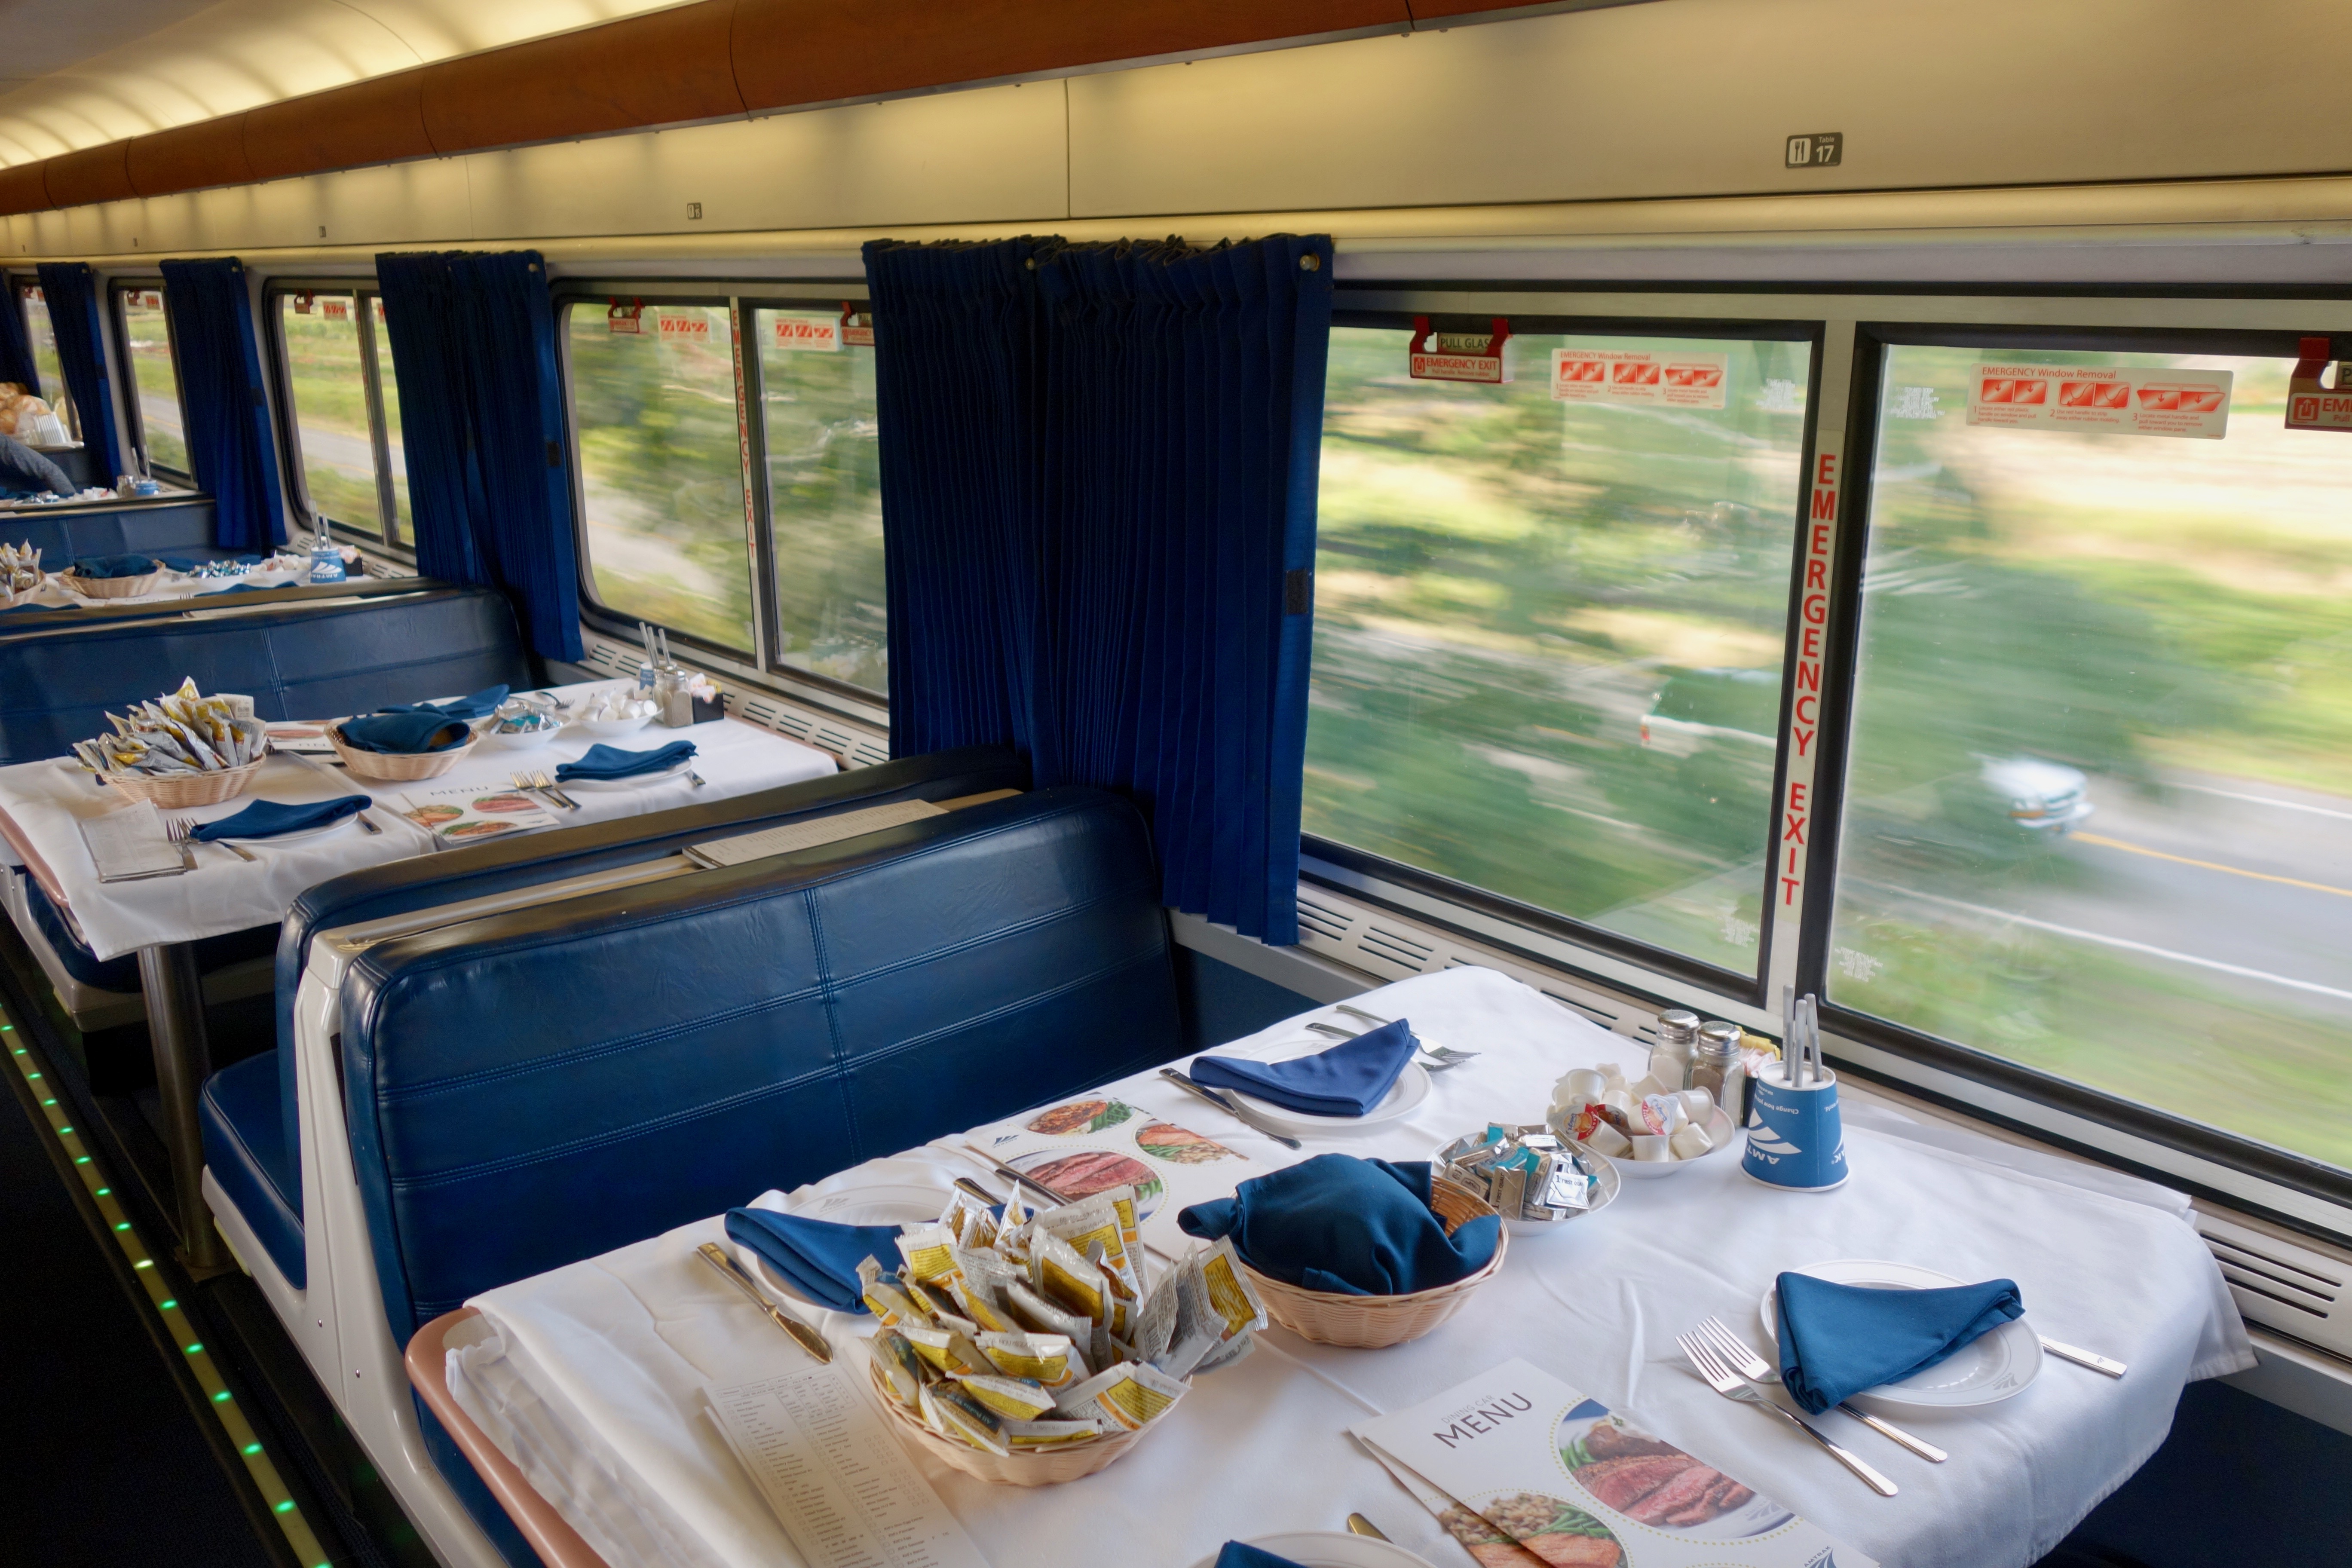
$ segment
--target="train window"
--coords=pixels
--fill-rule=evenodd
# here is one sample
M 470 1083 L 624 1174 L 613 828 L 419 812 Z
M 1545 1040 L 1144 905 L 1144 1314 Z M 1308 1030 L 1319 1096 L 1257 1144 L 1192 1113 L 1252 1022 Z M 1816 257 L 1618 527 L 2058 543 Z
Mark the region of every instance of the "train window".
M 725 305 L 668 302 L 610 309 L 602 301 L 579 301 L 567 310 L 567 336 L 587 558 L 595 602 L 617 615 L 653 621 L 724 648 L 752 649 L 753 588 L 750 566 L 730 315 Z
M 390 510 L 386 539 L 393 542 L 410 537 L 411 517 L 409 482 L 405 463 L 396 369 L 385 333 L 384 308 L 381 297 L 368 297 L 368 333 L 373 340 L 371 356 L 376 373 L 378 390 L 377 403 L 383 429 L 384 490 Z
M 810 341 L 838 343 L 838 336 L 794 330 L 830 320 L 803 312 L 761 309 L 753 314 L 760 347 L 761 399 L 774 567 L 775 634 L 771 652 L 777 662 L 878 692 L 887 689 L 885 597 L 874 355 L 866 348 L 812 349 L 797 346 Z
M 182 395 L 161 285 L 148 284 L 118 289 L 116 295 L 118 323 L 135 395 L 131 400 L 136 445 L 150 469 L 183 480 L 191 480 Z
M 1409 379 L 1406 331 L 1342 326 L 1332 331 L 1322 455 L 1316 624 L 1304 805 L 1306 831 L 1724 969 L 1756 973 L 1811 353 L 1806 342 L 1535 334 L 1510 341 L 1514 379 L 1500 386 Z M 1650 372 L 1685 367 L 1670 397 Z
M 54 330 L 40 287 L 21 285 L 16 291 L 17 302 L 25 321 L 36 366 L 42 382 L 42 396 L 54 407 L 69 436 L 78 440 L 81 437 L 78 415 L 65 384 L 61 363 L 57 352 Z
M 329 520 L 377 535 L 383 531 L 368 370 L 362 298 L 358 296 L 289 289 L 277 294 L 277 315 L 288 399 L 289 434 L 303 493 L 314 520 Z
M 2290 360 L 1898 345 L 1886 349 L 1826 993 L 1837 1005 L 2309 1157 L 2352 1168 L 2352 445 L 2283 426 Z M 2169 423 L 2222 438 L 2147 438 L 2122 427 L 2170 397 Z

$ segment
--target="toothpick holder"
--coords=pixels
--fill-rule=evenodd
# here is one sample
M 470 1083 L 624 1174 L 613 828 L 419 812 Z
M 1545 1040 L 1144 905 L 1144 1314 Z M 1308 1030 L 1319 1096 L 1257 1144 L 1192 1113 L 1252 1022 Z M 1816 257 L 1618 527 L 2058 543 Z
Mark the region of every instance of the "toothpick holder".
M 1790 1084 L 1789 1062 L 1769 1063 L 1750 1080 L 1750 1104 L 1741 1170 L 1761 1183 L 1790 1191 L 1822 1192 L 1843 1185 L 1850 1173 L 1843 1147 L 1836 1075 L 1823 1068 L 1801 1086 Z

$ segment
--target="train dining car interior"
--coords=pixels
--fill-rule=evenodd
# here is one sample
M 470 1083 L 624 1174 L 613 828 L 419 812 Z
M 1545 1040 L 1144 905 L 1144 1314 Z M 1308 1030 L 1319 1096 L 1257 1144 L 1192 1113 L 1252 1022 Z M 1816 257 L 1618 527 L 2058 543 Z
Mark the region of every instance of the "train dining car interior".
M 392 1568 L 2337 1568 L 2352 1560 L 2352 179 L 2338 109 L 2352 12 L 2330 0 L 106 0 L 0 8 L 0 1185 L 6 1562 Z

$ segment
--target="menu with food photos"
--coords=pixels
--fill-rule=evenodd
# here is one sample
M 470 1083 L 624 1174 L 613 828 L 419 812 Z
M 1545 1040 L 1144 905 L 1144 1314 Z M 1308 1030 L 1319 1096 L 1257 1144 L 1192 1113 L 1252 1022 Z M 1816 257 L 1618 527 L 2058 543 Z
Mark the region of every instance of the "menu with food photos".
M 557 819 L 538 802 L 518 791 L 487 785 L 416 788 L 403 792 L 403 816 L 435 837 L 436 847 L 452 847 L 557 826 Z
M 1359 1425 L 1350 1430 L 1486 1568 L 1878 1568 L 1874 1560 L 1839 1542 L 1793 1511 L 1520 1360 L 1514 1360 L 1407 1410 Z
M 971 1132 L 970 1146 L 1070 1202 L 1129 1183 L 1138 1188 L 1138 1214 L 1144 1240 L 1167 1253 L 1181 1253 L 1200 1244 L 1180 1231 L 1176 1215 L 1186 1205 L 1232 1194 L 1238 1184 L 1268 1169 L 1238 1151 L 1179 1121 L 1108 1096 L 1077 1098 Z

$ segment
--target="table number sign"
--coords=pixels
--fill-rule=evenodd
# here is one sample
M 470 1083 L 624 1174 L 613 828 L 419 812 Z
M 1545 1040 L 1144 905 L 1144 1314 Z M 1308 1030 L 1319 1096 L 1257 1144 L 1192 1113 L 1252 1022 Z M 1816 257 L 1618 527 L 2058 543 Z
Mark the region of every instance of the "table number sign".
M 1572 1568 L 1877 1568 L 1870 1559 L 1722 1471 L 1657 1438 L 1522 1360 L 1513 1360 L 1412 1408 L 1357 1426 L 1350 1430 L 1486 1568 L 1535 1562 Z

